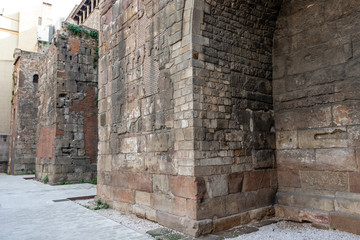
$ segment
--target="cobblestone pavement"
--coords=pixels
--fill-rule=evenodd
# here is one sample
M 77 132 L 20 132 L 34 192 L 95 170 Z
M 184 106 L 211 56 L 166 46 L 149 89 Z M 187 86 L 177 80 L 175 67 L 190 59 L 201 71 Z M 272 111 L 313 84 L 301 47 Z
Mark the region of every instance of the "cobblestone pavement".
M 1 226 L 0 237 L 1 240 L 28 240 L 32 239 L 41 240 L 57 240 L 55 239 L 69 240 L 74 239 L 79 240 L 84 239 L 88 240 L 97 239 L 109 240 L 114 239 L 130 240 L 145 239 L 149 239 L 149 237 L 128 228 L 120 224 L 106 218 L 77 204 L 72 201 L 64 201 L 56 202 L 52 201 L 76 197 L 96 195 L 96 186 L 89 184 L 81 184 L 54 186 L 47 185 L 33 180 L 25 180 L 24 177 L 34 177 L 32 176 L 11 176 L 4 174 L 0 174 L 0 222 Z

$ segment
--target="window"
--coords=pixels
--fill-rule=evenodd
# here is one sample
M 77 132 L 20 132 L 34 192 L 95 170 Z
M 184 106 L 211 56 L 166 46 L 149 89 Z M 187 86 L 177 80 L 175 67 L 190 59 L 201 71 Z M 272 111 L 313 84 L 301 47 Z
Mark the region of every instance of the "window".
M 41 26 L 42 24 L 42 17 L 38 17 L 38 25 Z
M 36 84 L 38 83 L 38 78 L 39 78 L 38 74 L 35 74 L 33 77 L 33 83 Z

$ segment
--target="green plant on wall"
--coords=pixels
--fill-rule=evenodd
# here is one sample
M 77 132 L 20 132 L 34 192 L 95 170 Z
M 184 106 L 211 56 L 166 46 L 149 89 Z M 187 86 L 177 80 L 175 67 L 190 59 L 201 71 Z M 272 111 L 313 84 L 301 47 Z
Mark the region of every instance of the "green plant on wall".
M 45 184 L 49 182 L 49 180 L 48 175 L 46 175 L 43 180 L 43 181 Z

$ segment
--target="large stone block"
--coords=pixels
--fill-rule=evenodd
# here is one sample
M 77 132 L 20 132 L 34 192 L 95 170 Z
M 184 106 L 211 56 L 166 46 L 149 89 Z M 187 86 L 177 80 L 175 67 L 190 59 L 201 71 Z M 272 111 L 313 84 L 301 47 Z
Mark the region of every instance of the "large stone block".
M 323 190 L 348 191 L 348 184 L 349 174 L 346 172 L 319 171 L 300 171 L 301 183 L 302 188 L 316 189 Z
M 318 170 L 322 170 L 343 171 L 356 171 L 357 169 L 357 164 L 355 156 L 355 151 L 354 149 L 346 148 L 336 148 L 332 149 L 317 149 L 316 152 L 316 165 Z
M 177 196 L 185 198 L 196 199 L 202 199 L 206 191 L 206 187 L 204 179 L 200 177 L 176 176 L 170 176 L 170 185 L 171 193 Z

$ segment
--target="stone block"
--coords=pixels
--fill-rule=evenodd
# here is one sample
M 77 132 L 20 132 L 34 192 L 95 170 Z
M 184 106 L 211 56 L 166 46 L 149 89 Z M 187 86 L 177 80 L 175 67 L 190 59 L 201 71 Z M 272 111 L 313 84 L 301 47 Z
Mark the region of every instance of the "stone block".
M 183 217 L 186 216 L 186 199 L 184 198 L 175 197 L 171 197 L 168 195 L 152 193 L 151 204 L 151 206 L 159 212 L 169 213 L 174 215 Z
M 326 107 L 316 107 L 318 108 L 300 110 L 298 109 L 284 112 L 280 112 L 275 115 L 275 124 L 276 130 L 282 130 L 280 131 L 289 130 L 294 130 L 314 128 L 328 127 L 332 122 L 332 116 L 331 107 L 324 106 Z
M 342 172 L 320 171 L 300 171 L 301 184 L 302 188 L 315 189 L 324 190 L 347 191 L 348 191 L 348 182 L 349 174 L 346 172 Z
M 356 172 L 353 172 L 349 173 L 349 182 L 350 192 L 355 193 L 360 193 L 360 174 Z
M 147 192 L 137 191 L 135 193 L 135 201 L 138 205 L 139 204 L 147 206 L 151 206 L 151 194 Z
M 297 133 L 297 131 L 278 131 L 276 134 L 276 148 L 279 149 L 293 149 L 297 148 L 298 144 Z
M 245 192 L 256 191 L 263 188 L 269 188 L 271 185 L 271 173 L 270 171 L 262 170 L 263 171 L 259 171 L 245 172 L 244 174 L 243 191 Z
M 206 187 L 207 194 L 209 198 L 217 197 L 220 196 L 224 196 L 228 194 L 228 180 L 227 175 L 212 175 L 214 176 L 210 176 L 203 178 L 205 179 Z
M 311 149 L 296 149 L 294 150 L 277 150 L 277 155 L 276 153 L 277 159 L 277 165 L 279 169 L 313 169 L 315 166 L 315 150 Z
M 113 171 L 112 175 L 113 181 L 113 186 L 116 187 L 125 188 L 129 188 L 135 190 L 143 191 L 148 192 L 152 192 L 152 177 L 150 174 L 144 173 L 137 173 L 118 171 Z
M 236 172 L 238 173 L 233 173 L 228 176 L 228 190 L 229 194 L 241 192 L 242 191 L 242 187 L 243 183 L 244 173 L 240 172 Z
M 157 193 L 166 194 L 170 192 L 170 187 L 169 176 L 165 175 L 153 175 L 153 192 Z
M 334 119 L 334 123 L 338 126 L 355 125 L 359 125 L 360 123 L 360 104 L 356 103 L 348 103 L 350 104 L 345 104 L 334 106 L 332 111 L 333 113 Z
M 255 169 L 271 168 L 274 166 L 275 160 L 274 154 L 274 150 L 253 150 L 252 153 L 252 157 L 253 165 Z
M 325 211 L 333 211 L 335 210 L 334 205 L 334 198 L 327 198 L 322 196 L 308 195 L 295 194 L 285 193 L 278 193 L 277 196 L 277 203 L 280 205 L 292 207 L 302 208 L 309 209 L 315 209 Z
M 226 197 L 221 196 L 223 197 L 210 198 L 203 201 L 199 203 L 198 204 L 196 213 L 197 219 L 201 220 L 202 219 L 212 219 L 215 217 L 219 218 L 227 216 L 226 211 L 226 206 L 225 201 Z
M 185 198 L 196 199 L 202 199 L 206 191 L 206 186 L 204 178 L 200 177 L 176 176 L 170 176 L 169 181 L 170 179 L 170 185 L 171 193 L 177 196 Z
M 345 128 L 329 128 L 313 129 L 298 131 L 298 136 L 299 148 L 309 149 L 310 148 L 336 148 L 347 147 L 348 139 L 348 134 Z
M 323 169 L 321 170 L 343 171 L 356 171 L 357 169 L 357 164 L 355 156 L 355 152 L 354 149 L 342 148 L 335 148 L 333 149 L 317 149 L 316 152 L 316 165 L 318 170 Z
M 360 222 L 360 218 L 357 216 L 350 215 L 344 214 L 331 213 L 330 216 L 330 227 L 336 229 L 340 231 L 344 231 L 360 235 L 360 227 L 359 229 Z
M 131 203 L 131 204 L 135 202 L 134 199 L 134 195 L 132 190 L 130 189 L 123 189 L 115 187 L 113 189 L 113 200 L 119 202 Z
M 301 186 L 299 171 L 296 169 L 279 170 L 277 172 L 278 183 L 279 187 L 289 187 L 300 188 Z
M 120 147 L 120 152 L 123 153 L 134 153 L 138 152 L 138 141 L 137 137 L 127 137 L 129 138 L 124 138 L 121 140 Z

